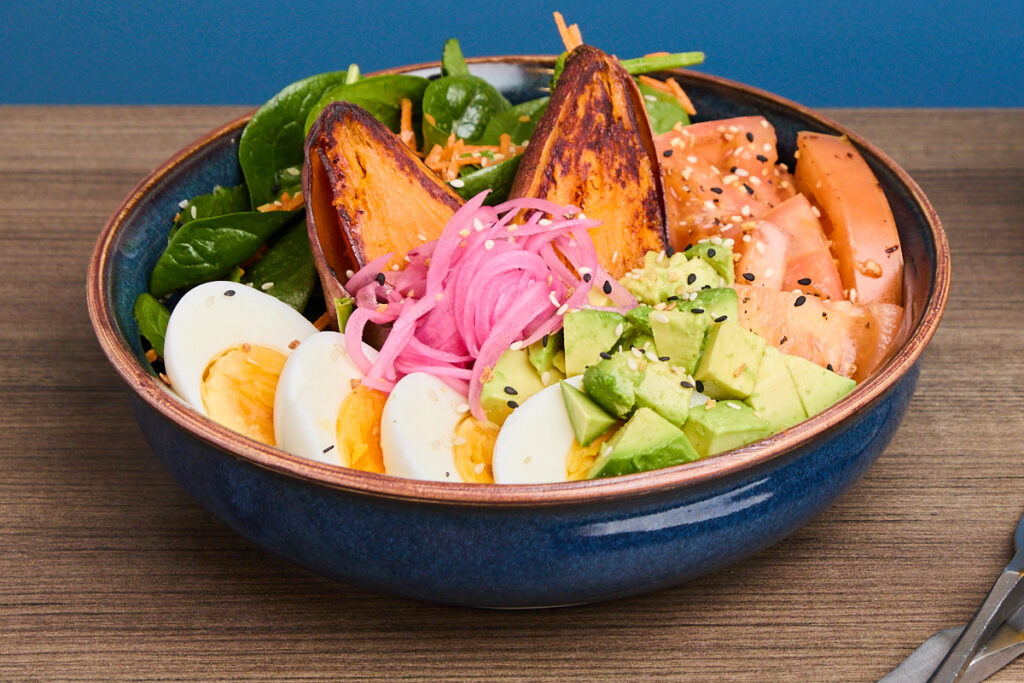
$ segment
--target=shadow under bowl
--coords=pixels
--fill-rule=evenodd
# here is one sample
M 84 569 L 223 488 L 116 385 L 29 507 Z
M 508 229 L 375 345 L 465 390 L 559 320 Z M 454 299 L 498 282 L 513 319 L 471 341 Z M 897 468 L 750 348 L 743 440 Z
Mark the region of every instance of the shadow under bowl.
M 231 528 L 274 553 L 334 579 L 417 599 L 468 606 L 535 607 L 593 602 L 656 590 L 710 572 L 756 553 L 803 526 L 858 480 L 886 447 L 900 423 L 918 379 L 920 354 L 934 333 L 947 298 L 950 276 L 948 245 L 934 210 L 908 174 L 866 140 L 801 106 L 755 88 L 694 72 L 674 72 L 704 120 L 758 114 L 770 119 L 778 134 L 780 158 L 792 164 L 798 130 L 847 135 L 864 155 L 888 197 L 899 229 L 905 264 L 905 307 L 911 322 L 907 339 L 884 367 L 829 410 L 768 439 L 707 460 L 629 476 L 591 481 L 523 486 L 460 484 L 406 480 L 309 461 L 251 440 L 206 419 L 174 397 L 153 374 L 145 360 L 132 310 L 135 298 L 147 288 L 148 275 L 166 243 L 169 224 L 181 199 L 242 182 L 237 156 L 239 136 L 248 116 L 229 123 L 181 150 L 142 181 L 124 201 L 100 234 L 88 271 L 88 307 L 98 339 L 109 360 L 129 386 L 136 419 L 157 457 L 198 503 Z M 553 57 L 519 57 L 471 59 L 471 71 L 497 85 L 513 103 L 542 95 L 549 79 Z M 391 70 L 436 76 L 436 63 Z

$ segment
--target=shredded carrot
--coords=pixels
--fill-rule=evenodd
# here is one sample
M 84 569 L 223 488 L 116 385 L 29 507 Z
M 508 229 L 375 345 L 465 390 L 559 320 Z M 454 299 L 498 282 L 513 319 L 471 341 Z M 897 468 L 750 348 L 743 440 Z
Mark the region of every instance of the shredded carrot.
M 522 152 L 525 147 L 512 144 L 509 134 L 502 134 L 499 139 L 499 145 L 467 145 L 465 141 L 451 133 L 444 146 L 435 144 L 424 158 L 425 165 L 447 181 L 457 179 L 461 168 L 468 165 L 486 167 L 503 161 Z
M 681 87 L 674 78 L 669 78 L 667 82 L 673 95 L 677 98 L 682 105 L 684 110 L 690 115 L 696 115 L 696 109 L 689 98 Z
M 147 360 L 151 363 L 155 362 L 159 357 L 156 351 L 152 349 L 147 350 L 145 356 Z
M 280 199 L 274 201 L 257 207 L 257 211 L 261 212 L 282 211 L 290 211 L 298 209 L 304 205 L 304 200 L 302 191 L 300 190 L 293 196 L 286 191 L 282 193 Z
M 322 331 L 328 327 L 330 320 L 329 314 L 325 312 L 313 323 L 315 328 L 319 331 Z
M 402 98 L 401 103 L 401 121 L 399 138 L 411 149 L 416 152 L 416 138 L 412 126 L 412 101 L 408 98 Z
M 570 52 L 583 43 L 580 30 L 578 24 L 566 25 L 563 15 L 560 12 L 556 11 L 553 13 L 560 37 L 566 50 Z
M 581 34 L 578 24 L 573 23 L 569 28 L 569 30 L 573 37 L 574 43 L 573 49 L 583 44 L 583 40 Z
M 668 94 L 674 94 L 669 86 L 664 82 L 645 75 L 639 75 L 637 78 L 639 82 L 652 88 Z

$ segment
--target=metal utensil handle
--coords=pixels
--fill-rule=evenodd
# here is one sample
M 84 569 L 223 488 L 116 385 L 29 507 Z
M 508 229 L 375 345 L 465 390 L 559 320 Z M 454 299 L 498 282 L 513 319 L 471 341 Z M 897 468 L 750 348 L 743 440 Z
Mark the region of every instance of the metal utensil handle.
M 1017 564 L 1015 557 L 1015 562 L 1005 569 L 995 583 L 983 603 L 934 673 L 929 679 L 929 683 L 953 683 L 959 680 L 976 653 L 1024 597 L 1024 575 L 1013 566 Z

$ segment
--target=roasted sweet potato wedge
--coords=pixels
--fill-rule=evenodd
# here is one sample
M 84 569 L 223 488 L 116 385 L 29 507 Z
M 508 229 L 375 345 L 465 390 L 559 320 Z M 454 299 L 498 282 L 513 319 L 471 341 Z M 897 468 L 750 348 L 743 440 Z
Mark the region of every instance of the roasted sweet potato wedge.
M 580 207 L 587 217 L 602 220 L 602 225 L 591 230 L 600 263 L 615 278 L 642 264 L 645 251 L 666 249 L 667 241 L 660 172 L 651 130 L 639 91 L 632 79 L 616 60 L 596 48 L 582 44 L 568 56 L 549 104 L 523 156 L 509 196 L 539 198 Z
M 316 265 L 327 297 L 342 296 L 346 270 L 356 269 L 389 252 L 395 253 L 389 265 L 400 264 L 409 250 L 440 235 L 445 225 L 463 201 L 394 134 L 365 110 L 351 103 L 337 102 L 325 108 L 307 136 L 303 183 L 310 239 Z

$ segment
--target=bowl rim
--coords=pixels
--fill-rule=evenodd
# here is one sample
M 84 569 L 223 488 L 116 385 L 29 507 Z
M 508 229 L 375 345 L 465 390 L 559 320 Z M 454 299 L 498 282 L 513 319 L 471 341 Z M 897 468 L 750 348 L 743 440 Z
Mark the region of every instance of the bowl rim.
M 791 110 L 821 126 L 844 134 L 860 149 L 874 156 L 906 187 L 924 216 L 935 247 L 935 263 L 927 300 L 919 322 L 901 348 L 874 374 L 828 410 L 766 439 L 704 460 L 636 474 L 602 479 L 527 485 L 507 485 L 422 481 L 360 471 L 303 458 L 251 439 L 213 422 L 172 395 L 158 378 L 140 364 L 117 330 L 109 294 L 111 287 L 110 248 L 130 213 L 162 179 L 208 145 L 243 128 L 255 110 L 222 125 L 186 145 L 139 181 L 103 226 L 90 259 L 87 276 L 87 307 L 96 335 L 106 357 L 130 388 L 162 417 L 188 430 L 193 436 L 234 458 L 309 483 L 364 495 L 428 503 L 482 506 L 538 506 L 591 503 L 700 486 L 770 461 L 809 444 L 830 429 L 864 411 L 910 371 L 935 332 L 947 301 L 951 274 L 949 246 L 936 211 L 910 175 L 873 144 L 829 118 L 773 93 L 717 76 L 682 69 L 663 72 L 711 86 L 735 90 Z M 552 68 L 554 55 L 509 55 L 471 58 L 469 64 L 505 63 Z M 368 76 L 440 67 L 438 61 L 384 69 Z

